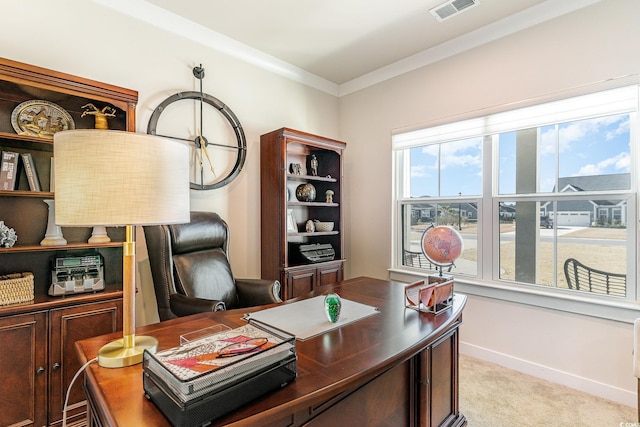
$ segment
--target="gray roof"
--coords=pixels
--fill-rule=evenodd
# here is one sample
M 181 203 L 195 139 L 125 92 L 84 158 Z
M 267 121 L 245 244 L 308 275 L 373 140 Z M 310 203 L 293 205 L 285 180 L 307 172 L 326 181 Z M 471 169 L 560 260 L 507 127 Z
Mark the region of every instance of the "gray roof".
M 561 192 L 569 185 L 579 191 L 618 190 L 626 190 L 630 188 L 630 173 L 624 173 L 622 174 L 594 175 L 584 176 L 563 177 L 558 179 L 558 184 Z

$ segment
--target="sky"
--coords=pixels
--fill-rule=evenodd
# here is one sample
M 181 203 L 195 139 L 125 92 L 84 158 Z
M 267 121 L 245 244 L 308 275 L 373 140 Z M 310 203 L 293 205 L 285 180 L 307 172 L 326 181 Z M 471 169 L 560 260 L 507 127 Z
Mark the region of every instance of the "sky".
M 538 184 L 539 192 L 549 192 L 553 191 L 557 177 L 561 177 L 626 173 L 630 172 L 630 137 L 629 114 L 624 114 L 570 122 L 538 128 L 539 141 Z M 412 148 L 411 153 L 411 197 L 436 196 L 446 197 L 453 196 L 480 196 L 482 187 L 482 137 L 436 145 Z M 499 194 L 515 194 L 516 158 L 516 132 L 508 132 L 499 135 Z M 441 175 L 438 181 L 438 159 L 440 159 Z

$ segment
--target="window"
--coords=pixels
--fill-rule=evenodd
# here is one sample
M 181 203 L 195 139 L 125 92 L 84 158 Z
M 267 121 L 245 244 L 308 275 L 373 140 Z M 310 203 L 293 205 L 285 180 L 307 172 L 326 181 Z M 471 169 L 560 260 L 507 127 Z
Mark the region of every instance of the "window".
M 394 269 L 426 275 L 438 269 L 422 253 L 420 246 L 422 232 L 432 225 L 447 225 L 459 230 L 464 242 L 464 252 L 450 270 L 459 280 L 499 284 L 518 289 L 543 289 L 556 295 L 580 295 L 599 300 L 637 301 L 636 286 L 595 286 L 597 281 L 606 281 L 611 273 L 630 284 L 636 284 L 638 246 L 636 239 L 637 173 L 637 86 L 629 86 L 393 135 L 395 178 L 395 217 Z M 575 260 L 587 268 L 588 275 L 583 277 L 569 260 Z

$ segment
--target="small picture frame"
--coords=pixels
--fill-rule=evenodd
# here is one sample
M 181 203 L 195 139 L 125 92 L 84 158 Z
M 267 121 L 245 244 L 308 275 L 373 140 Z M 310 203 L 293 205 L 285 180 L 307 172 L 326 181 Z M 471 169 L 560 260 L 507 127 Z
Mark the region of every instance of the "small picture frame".
M 293 213 L 293 209 L 287 209 L 287 231 L 290 232 L 296 232 L 298 231 L 297 227 Z

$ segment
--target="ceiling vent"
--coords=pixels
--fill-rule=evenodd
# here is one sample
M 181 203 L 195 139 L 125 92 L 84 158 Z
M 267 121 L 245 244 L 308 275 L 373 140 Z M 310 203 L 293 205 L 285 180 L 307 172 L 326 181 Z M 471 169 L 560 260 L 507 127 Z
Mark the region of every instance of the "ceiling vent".
M 441 22 L 458 14 L 461 12 L 479 4 L 479 0 L 451 0 L 431 9 L 430 13 L 434 15 L 437 20 Z

